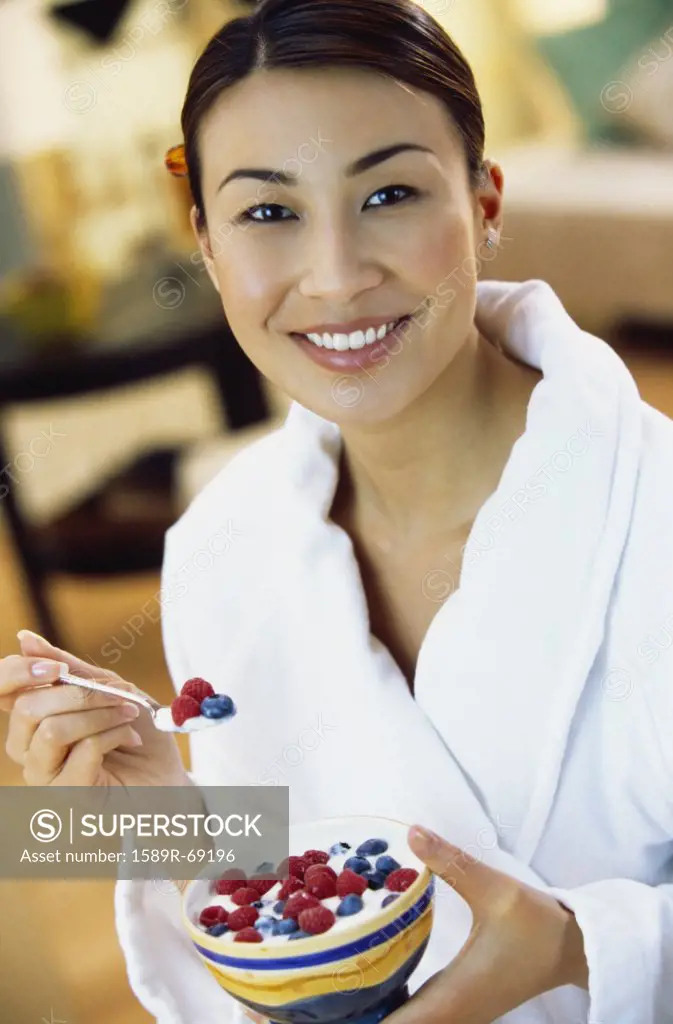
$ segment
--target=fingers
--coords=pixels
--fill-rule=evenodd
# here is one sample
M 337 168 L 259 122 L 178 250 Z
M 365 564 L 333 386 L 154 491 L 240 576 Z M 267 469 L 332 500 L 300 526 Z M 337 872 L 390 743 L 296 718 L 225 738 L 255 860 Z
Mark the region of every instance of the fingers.
M 63 786 L 84 786 L 96 784 L 103 760 L 108 753 L 122 746 L 137 747 L 142 742 L 137 732 L 130 725 L 121 725 L 103 732 L 88 736 L 74 745 L 63 764 L 51 767 L 50 772 L 44 775 L 33 773 L 35 767 L 32 763 L 24 768 L 24 776 L 28 785 L 47 785 L 56 783 Z
M 42 739 L 61 741 L 61 745 L 75 742 L 87 734 L 87 721 L 91 724 L 88 731 L 93 733 L 117 724 L 123 719 L 118 717 L 113 721 L 104 721 L 103 725 L 96 728 L 94 724 L 100 720 L 100 710 L 117 713 L 127 706 L 121 697 L 84 690 L 73 686 L 63 685 L 22 693 L 16 698 L 9 722 L 6 747 L 7 754 L 16 763 L 24 765 L 28 751 L 39 731 Z
M 56 681 L 59 677 L 63 668 L 68 666 L 63 662 L 35 657 L 23 657 L 19 655 L 11 655 L 0 660 L 0 697 L 2 701 L 0 706 L 4 710 L 10 710 L 14 702 L 14 695 L 29 687 L 35 687 Z
M 115 708 L 53 716 L 44 720 L 36 730 L 24 757 L 24 779 L 30 785 L 50 785 L 60 773 L 59 784 L 68 784 L 62 779 L 66 769 L 73 780 L 72 784 L 90 784 L 89 777 L 91 772 L 97 773 L 105 753 L 121 744 L 133 745 L 135 735 L 139 740 L 138 734 L 128 725 L 139 715 L 139 709 L 130 704 Z M 75 771 L 78 764 L 85 766 L 86 774 Z M 70 759 L 80 747 L 79 752 L 71 764 Z
M 21 645 L 21 651 L 23 655 L 31 657 L 44 657 L 66 662 L 69 666 L 71 671 L 86 678 L 93 678 L 103 680 L 115 680 L 119 678 L 116 672 L 86 662 L 65 651 L 50 644 L 46 639 L 31 631 L 21 630 L 17 635 Z

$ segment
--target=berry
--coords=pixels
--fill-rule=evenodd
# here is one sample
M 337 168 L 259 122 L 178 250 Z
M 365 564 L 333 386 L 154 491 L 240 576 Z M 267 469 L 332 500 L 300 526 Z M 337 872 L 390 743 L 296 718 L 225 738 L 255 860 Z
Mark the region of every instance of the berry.
M 329 859 L 329 854 L 323 851 L 311 849 L 304 852 L 302 856 L 307 863 L 311 865 L 315 865 L 319 864 L 326 865 Z
M 231 896 L 231 900 L 239 906 L 243 906 L 252 904 L 258 901 L 259 894 L 257 890 L 251 887 L 245 886 L 243 887 L 239 887 Z
M 258 918 L 258 912 L 254 907 L 248 906 L 243 906 L 229 913 L 228 925 L 231 930 L 237 932 L 247 927 L 251 927 Z
M 335 896 L 337 892 L 336 880 L 325 872 L 315 872 L 305 884 L 306 891 L 322 900 Z
M 418 871 L 411 868 L 401 868 L 390 873 L 387 877 L 385 883 L 386 888 L 393 892 L 404 892 L 409 888 L 418 877 Z
M 220 922 L 208 928 L 207 931 L 208 934 L 214 937 L 218 937 L 228 931 L 229 931 L 229 927 L 226 923 Z
M 276 914 L 282 915 L 285 906 L 285 902 L 283 900 L 279 900 L 274 904 L 273 908 L 273 912 Z
M 362 910 L 364 904 L 361 896 L 354 893 L 350 893 L 341 901 L 336 910 L 336 916 L 350 916 Z
M 330 909 L 321 905 L 302 910 L 299 916 L 298 921 L 300 929 L 309 934 L 314 935 L 321 934 L 329 930 L 335 922 L 335 915 Z
M 287 900 L 283 912 L 283 918 L 292 917 L 297 919 L 302 911 L 309 908 L 320 906 L 320 902 L 318 898 L 302 890 L 300 893 L 296 893 Z
M 380 872 L 386 875 L 395 870 L 400 869 L 400 864 L 392 857 L 386 854 L 378 857 L 375 863 L 375 869 Z
M 272 888 L 276 884 L 276 880 L 270 879 L 265 879 L 256 877 L 247 880 L 247 885 L 252 888 L 256 889 L 260 896 L 262 896 Z
M 294 893 L 304 889 L 304 882 L 294 876 L 290 876 L 282 885 L 278 893 L 279 900 L 285 900 Z
M 366 871 L 371 870 L 372 866 L 369 860 L 360 856 L 352 856 L 345 861 L 344 868 L 351 870 L 358 874 L 361 874 Z
M 182 726 L 187 719 L 200 716 L 201 712 L 200 704 L 193 697 L 186 695 L 180 695 L 173 700 L 171 704 L 171 713 L 173 721 L 177 726 Z
M 273 863 L 266 861 L 256 867 L 255 872 L 255 877 L 265 878 L 273 876 L 274 872 Z
M 336 883 L 336 894 L 342 898 L 350 894 L 360 895 L 368 888 L 368 881 L 362 876 L 349 869 L 344 869 L 338 877 Z
M 302 930 L 298 930 L 289 935 L 289 941 L 293 940 L 306 938 L 311 937 L 309 933 Z
M 251 904 L 250 905 L 255 907 L 256 908 L 260 909 L 263 907 L 263 903 L 261 900 L 257 900 Z
M 336 856 L 341 855 L 345 853 L 352 848 L 349 843 L 342 842 L 336 842 L 329 850 L 330 856 Z
M 398 893 L 390 893 L 385 896 L 381 904 L 381 908 L 385 907 L 399 898 Z
M 275 922 L 273 918 L 269 917 L 258 917 L 254 926 L 256 928 L 261 932 L 266 932 L 273 933 Z
M 239 889 L 245 886 L 246 882 L 245 875 L 241 872 L 233 869 L 231 873 L 227 873 L 224 877 L 215 881 L 214 888 L 215 892 L 219 895 L 231 895 Z
M 235 712 L 235 704 L 229 696 L 221 694 L 215 695 L 206 697 L 200 704 L 200 712 L 205 718 L 216 719 L 223 718 L 232 716 Z
M 332 868 L 326 865 L 315 864 L 317 865 L 310 865 L 306 870 L 304 877 L 304 883 L 306 884 L 313 879 L 313 877 L 322 874 L 332 878 L 332 879 L 336 880 L 337 876 L 337 872 Z
M 226 923 L 228 918 L 228 913 L 222 906 L 216 905 L 212 905 L 203 909 L 199 917 L 199 923 L 207 927 L 220 923 Z
M 205 698 L 213 696 L 215 692 L 211 684 L 199 677 L 194 677 L 185 682 L 181 689 L 180 694 L 189 696 L 193 698 L 200 704 Z
M 291 877 L 295 877 L 303 880 L 305 871 L 308 866 L 307 862 L 302 857 L 294 856 L 290 856 L 282 861 L 278 868 L 278 876 L 283 878 L 286 874 Z
M 376 871 L 363 872 L 362 878 L 366 880 L 370 889 L 375 890 L 381 889 L 384 885 L 386 881 L 386 877 L 382 872 Z
M 275 921 L 273 925 L 273 935 L 290 935 L 298 930 L 299 927 L 296 920 L 292 918 L 286 918 L 286 919 Z
M 373 838 L 365 841 L 357 847 L 356 852 L 359 856 L 363 856 L 376 855 L 385 853 L 388 848 L 388 844 L 386 840 L 378 838 Z
M 234 938 L 234 941 L 239 942 L 263 942 L 263 935 L 253 927 L 246 927 L 237 932 Z

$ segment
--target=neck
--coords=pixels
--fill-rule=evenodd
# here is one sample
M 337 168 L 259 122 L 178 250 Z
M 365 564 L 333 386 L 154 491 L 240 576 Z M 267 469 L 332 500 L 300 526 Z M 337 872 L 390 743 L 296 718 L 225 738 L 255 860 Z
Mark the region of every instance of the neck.
M 530 394 L 541 376 L 537 370 L 502 355 L 475 329 L 444 372 L 425 393 L 396 416 L 380 424 L 344 428 L 341 474 L 333 511 L 365 534 L 385 535 L 413 543 L 449 533 L 459 535 L 469 531 L 477 511 L 495 489 L 515 441 L 523 433 Z

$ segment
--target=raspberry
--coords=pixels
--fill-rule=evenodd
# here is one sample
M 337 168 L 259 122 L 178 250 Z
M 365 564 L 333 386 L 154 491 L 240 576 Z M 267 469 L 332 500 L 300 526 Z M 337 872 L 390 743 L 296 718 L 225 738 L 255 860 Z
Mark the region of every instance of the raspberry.
M 194 677 L 185 682 L 182 687 L 180 693 L 194 698 L 200 705 L 201 701 L 207 697 L 214 696 L 215 692 L 211 684 L 199 677 Z
M 418 871 L 411 868 L 401 868 L 389 873 L 384 884 L 387 889 L 394 892 L 404 892 L 409 888 L 418 877 Z
M 305 871 L 308 864 L 302 857 L 294 856 L 290 856 L 279 865 L 278 870 L 279 877 L 284 877 L 286 873 L 290 876 L 293 876 L 303 880 Z
M 321 874 L 325 874 L 336 880 L 337 874 L 335 870 L 329 866 L 318 864 L 310 865 L 306 870 L 304 877 L 304 882 L 305 884 L 315 876 Z
M 329 854 L 321 850 L 310 849 L 304 852 L 302 856 L 307 863 L 311 865 L 315 865 L 319 864 L 326 865 L 329 859 Z
M 293 876 L 291 876 L 282 884 L 278 894 L 278 900 L 285 900 L 294 893 L 304 889 L 304 884 L 300 879 Z
M 321 905 L 319 899 L 303 890 L 300 892 L 296 893 L 289 898 L 286 903 L 283 912 L 283 918 L 292 918 L 297 919 L 299 915 L 303 910 Z
M 254 877 L 247 881 L 247 885 L 251 888 L 254 888 L 261 897 L 272 888 L 276 883 L 276 879 L 269 879 Z
M 171 712 L 174 723 L 181 727 L 187 719 L 200 716 L 200 703 L 192 697 L 188 695 L 180 695 L 173 700 L 171 704 Z
M 239 889 L 246 885 L 245 875 L 241 872 L 234 869 L 230 872 L 227 872 L 222 878 L 215 881 L 214 888 L 215 892 L 219 895 L 231 895 Z
M 305 881 L 305 887 L 307 892 L 321 900 L 335 896 L 337 892 L 336 880 L 325 873 L 318 874 L 316 871 L 309 881 Z
M 231 930 L 237 932 L 245 928 L 252 926 L 258 917 L 258 910 L 251 906 L 243 906 L 229 913 L 227 924 Z
M 368 881 L 350 869 L 344 869 L 338 877 L 336 881 L 336 892 L 338 896 L 342 898 L 352 893 L 360 896 L 368 887 Z
M 234 938 L 234 941 L 239 942 L 263 942 L 263 935 L 253 927 L 245 927 L 237 932 Z
M 199 918 L 199 923 L 207 927 L 220 923 L 227 923 L 228 917 L 228 912 L 222 906 L 216 905 L 205 907 L 202 911 Z
M 231 901 L 240 906 L 250 905 L 259 900 L 259 893 L 257 889 L 247 886 L 239 887 L 231 896 Z
M 335 922 L 335 915 L 330 909 L 321 905 L 316 907 L 305 909 L 299 914 L 298 922 L 301 930 L 313 935 L 321 934 L 329 930 Z

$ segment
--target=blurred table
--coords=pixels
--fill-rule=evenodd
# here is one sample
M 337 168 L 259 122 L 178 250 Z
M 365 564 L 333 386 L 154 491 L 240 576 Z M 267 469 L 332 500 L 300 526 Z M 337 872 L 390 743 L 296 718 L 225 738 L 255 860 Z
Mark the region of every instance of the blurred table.
M 133 276 L 108 289 L 102 300 L 97 324 L 85 334 L 30 337 L 14 321 L 0 318 L 0 416 L 8 406 L 106 391 L 194 366 L 204 367 L 217 385 L 224 423 L 232 432 L 266 420 L 270 414 L 260 375 L 238 344 L 225 319 L 218 296 L 204 273 L 187 271 L 179 262 L 171 261 L 162 266 L 139 268 Z M 0 491 L 15 546 L 43 633 L 58 642 L 59 632 L 46 596 L 46 577 L 51 571 L 86 573 L 87 558 L 67 550 L 52 534 L 47 545 L 39 543 L 49 533 L 32 527 L 24 516 L 12 468 L 13 453 L 7 450 L 0 430 Z M 95 572 L 129 572 L 159 567 L 165 529 L 170 525 L 171 508 L 158 512 L 154 525 L 149 515 L 137 531 L 137 550 L 119 553 L 101 549 Z M 95 508 L 95 494 L 68 533 L 77 534 Z M 157 471 L 157 462 L 144 465 L 131 481 Z M 166 453 L 158 468 L 171 466 Z M 128 531 L 128 544 L 132 543 L 133 531 Z

